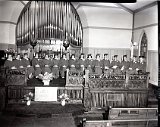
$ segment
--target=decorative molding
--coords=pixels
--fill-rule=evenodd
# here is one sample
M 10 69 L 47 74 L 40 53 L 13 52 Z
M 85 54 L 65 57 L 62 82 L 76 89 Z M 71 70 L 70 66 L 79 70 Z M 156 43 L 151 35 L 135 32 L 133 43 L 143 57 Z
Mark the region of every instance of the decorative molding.
M 133 11 L 130 9 L 119 3 L 116 3 L 114 4 L 121 8 L 130 13 L 133 14 Z
M 133 11 L 136 13 L 137 13 L 143 10 L 147 9 L 156 5 L 157 5 L 157 1 L 156 1 L 154 2 L 153 2 L 147 5 L 142 7 L 135 10 Z
M 77 9 L 81 7 L 82 6 L 97 7 L 110 8 L 115 8 L 119 9 L 120 7 L 107 6 L 101 5 L 97 5 L 87 4 L 79 3 L 79 5 L 75 8 Z
M 133 29 L 125 28 L 119 28 L 109 27 L 105 27 L 93 26 L 85 26 L 87 27 L 83 27 L 83 29 L 90 29 L 88 28 L 95 29 L 109 29 L 122 30 L 131 30 Z
M 17 23 L 10 21 L 0 21 L 0 23 L 4 23 L 9 24 L 17 25 Z
M 147 27 L 158 26 L 158 23 L 154 23 L 152 24 L 143 26 L 135 28 L 133 29 L 135 30 L 142 29 Z
M 22 1 L 18 1 L 21 3 L 25 6 L 26 4 Z

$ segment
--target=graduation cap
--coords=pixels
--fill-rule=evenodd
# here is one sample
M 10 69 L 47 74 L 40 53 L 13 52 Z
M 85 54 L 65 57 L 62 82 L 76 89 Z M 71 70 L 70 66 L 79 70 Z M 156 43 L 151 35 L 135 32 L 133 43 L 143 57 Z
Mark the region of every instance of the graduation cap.
M 66 53 L 63 53 L 62 56 L 65 55 L 66 57 Z
M 89 54 L 87 55 L 88 59 L 90 55 L 92 58 L 92 56 L 93 55 Z
M 119 55 L 114 55 L 114 58 L 118 56 Z
M 71 58 L 73 56 L 75 56 L 75 54 L 71 54 Z
M 134 55 L 132 56 L 136 58 L 138 56 Z
M 123 55 L 123 59 L 125 56 L 127 59 L 127 55 Z
M 96 58 L 98 56 L 100 56 L 100 54 L 96 54 Z
M 107 56 L 109 54 L 104 54 L 104 56 Z
M 84 56 L 84 53 L 79 54 L 82 55 Z
M 139 56 L 139 58 L 144 58 L 144 56 Z

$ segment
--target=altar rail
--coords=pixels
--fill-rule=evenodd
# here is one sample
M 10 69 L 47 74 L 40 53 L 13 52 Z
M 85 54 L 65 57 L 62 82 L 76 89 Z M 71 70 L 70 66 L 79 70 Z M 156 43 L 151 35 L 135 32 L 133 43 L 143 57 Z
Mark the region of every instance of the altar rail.
M 32 92 L 34 95 L 35 91 L 35 87 L 24 86 L 10 85 L 9 87 L 8 85 L 6 90 L 7 96 L 7 102 L 6 102 L 7 104 L 10 103 L 22 101 L 22 100 L 24 97 L 24 95 L 30 93 L 28 92 Z M 65 94 L 69 95 L 69 97 L 71 101 L 71 102 L 76 103 L 82 103 L 83 101 L 83 87 L 58 87 L 57 96 L 57 97 L 61 95 L 63 93 L 67 93 Z M 34 102 L 34 99 L 33 100 Z
M 111 108 L 109 112 L 109 120 L 117 120 L 122 119 L 120 120 L 127 119 L 127 120 L 134 119 L 158 119 L 158 108 Z
M 114 107 L 130 107 L 134 108 L 137 107 L 142 108 L 147 107 L 148 101 L 148 87 L 149 73 L 136 75 L 128 75 L 130 74 L 122 75 L 111 75 L 106 77 L 105 75 L 97 75 L 95 74 L 89 75 L 89 73 L 87 69 L 85 72 L 85 82 L 84 93 L 85 93 L 84 104 L 88 109 L 96 108 L 100 108 L 109 106 Z
M 90 121 L 86 121 L 83 123 L 83 127 L 135 127 L 133 126 L 140 127 L 158 127 L 158 119 L 138 119 L 140 120 L 136 119 L 138 120 L 104 120 Z

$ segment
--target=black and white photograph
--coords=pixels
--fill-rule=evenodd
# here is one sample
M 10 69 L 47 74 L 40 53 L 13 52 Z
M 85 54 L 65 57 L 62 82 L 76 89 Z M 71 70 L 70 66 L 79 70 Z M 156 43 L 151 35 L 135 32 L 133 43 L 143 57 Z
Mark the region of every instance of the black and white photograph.
M 135 127 L 158 127 L 160 115 L 158 111 L 158 105 L 160 97 L 160 92 L 158 85 L 158 74 L 159 70 L 158 51 L 158 4 L 158 0 L 137 0 L 130 2 L 120 0 L 118 3 L 109 1 L 56 1 L 47 1 L 43 0 L 39 1 L 5 0 L 0 0 L 0 127 Z

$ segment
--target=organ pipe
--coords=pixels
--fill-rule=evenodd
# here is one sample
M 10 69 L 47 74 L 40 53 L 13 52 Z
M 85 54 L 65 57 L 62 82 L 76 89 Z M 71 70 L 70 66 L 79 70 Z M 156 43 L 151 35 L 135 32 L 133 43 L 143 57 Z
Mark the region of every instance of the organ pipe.
M 55 39 L 59 39 L 63 41 L 68 41 L 73 45 L 78 46 L 82 46 L 82 39 L 83 35 L 82 26 L 79 16 L 76 11 L 76 10 L 71 3 L 67 2 L 49 1 L 30 1 L 23 10 L 19 16 L 16 28 L 16 32 L 17 46 L 22 46 L 30 43 L 31 41 L 36 40 L 43 40 L 50 39 L 48 40 Z

